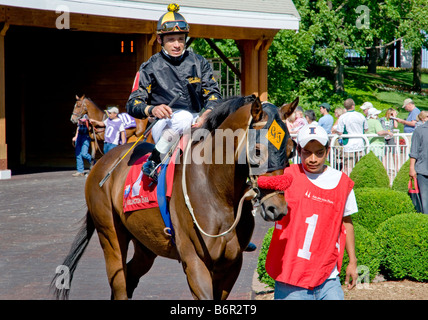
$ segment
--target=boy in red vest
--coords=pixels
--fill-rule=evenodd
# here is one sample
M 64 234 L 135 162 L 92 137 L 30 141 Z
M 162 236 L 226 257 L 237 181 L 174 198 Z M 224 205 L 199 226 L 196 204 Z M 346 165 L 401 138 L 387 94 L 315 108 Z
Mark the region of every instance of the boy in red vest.
M 349 263 L 346 270 L 346 283 L 349 289 L 354 287 L 358 278 L 355 246 L 354 229 L 350 215 L 358 211 L 353 187 L 354 183 L 346 174 L 325 165 L 330 149 L 328 135 L 322 127 L 315 125 L 307 125 L 300 130 L 297 137 L 297 150 L 303 163 L 292 165 L 284 170 L 284 176 L 260 177 L 258 181 L 260 188 L 283 189 L 288 206 L 288 213 L 282 220 L 275 222 L 275 227 L 266 261 L 266 271 L 276 281 L 274 299 L 309 300 L 329 299 L 340 300 L 344 299 L 344 294 L 340 283 L 339 276 L 344 251 L 345 247 L 349 257 Z M 349 283 L 351 277 L 353 282 Z

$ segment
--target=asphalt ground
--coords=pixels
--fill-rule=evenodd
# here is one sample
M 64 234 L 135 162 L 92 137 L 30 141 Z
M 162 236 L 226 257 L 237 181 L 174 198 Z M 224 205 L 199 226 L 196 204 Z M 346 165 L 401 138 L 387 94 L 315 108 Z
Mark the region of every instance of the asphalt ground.
M 62 263 L 79 228 L 86 211 L 84 196 L 85 177 L 72 177 L 73 171 L 56 171 L 14 175 L 8 180 L 0 180 L 0 300 L 52 300 L 53 296 L 49 291 L 49 286 L 58 266 Z M 150 271 L 142 278 L 134 294 L 133 300 L 188 300 L 192 299 L 181 264 L 174 260 L 158 257 Z M 70 293 L 70 300 L 103 300 L 110 299 L 110 290 L 107 280 L 103 255 L 96 233 L 95 233 L 75 272 Z M 264 235 L 273 224 L 265 221 L 258 215 L 252 241 L 258 247 L 256 251 L 245 253 L 241 272 L 228 300 L 253 300 L 255 295 L 254 286 L 261 286 L 255 279 L 255 271 L 257 267 L 257 260 Z

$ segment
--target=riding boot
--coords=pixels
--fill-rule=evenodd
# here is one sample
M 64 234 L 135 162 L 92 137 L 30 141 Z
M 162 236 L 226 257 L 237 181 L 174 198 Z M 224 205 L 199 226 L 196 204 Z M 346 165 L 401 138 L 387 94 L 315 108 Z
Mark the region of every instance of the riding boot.
M 155 147 L 152 152 L 147 161 L 147 162 L 144 163 L 142 168 L 143 174 L 151 178 L 156 181 L 157 177 L 156 168 L 161 161 L 160 154 L 160 153 Z

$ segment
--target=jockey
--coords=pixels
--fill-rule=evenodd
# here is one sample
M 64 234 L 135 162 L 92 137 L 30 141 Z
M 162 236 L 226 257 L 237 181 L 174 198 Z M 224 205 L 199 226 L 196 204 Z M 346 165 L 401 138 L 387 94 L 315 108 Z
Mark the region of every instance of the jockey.
M 211 67 L 207 60 L 198 54 L 185 50 L 186 40 L 189 30 L 189 26 L 184 17 L 178 13 L 180 7 L 176 4 L 169 4 L 168 12 L 161 16 L 157 25 L 157 41 L 162 47 L 161 51 L 142 64 L 135 78 L 132 92 L 126 105 L 127 112 L 133 117 L 140 118 L 154 117 L 159 119 L 152 129 L 152 135 L 156 145 L 150 157 L 143 167 L 143 173 L 149 176 L 155 176 L 154 170 L 161 161 L 161 157 L 165 155 L 183 132 L 193 125 L 201 126 L 207 116 L 221 99 L 221 95 Z M 173 105 L 168 105 L 176 96 L 180 96 Z M 202 110 L 202 115 L 198 117 Z

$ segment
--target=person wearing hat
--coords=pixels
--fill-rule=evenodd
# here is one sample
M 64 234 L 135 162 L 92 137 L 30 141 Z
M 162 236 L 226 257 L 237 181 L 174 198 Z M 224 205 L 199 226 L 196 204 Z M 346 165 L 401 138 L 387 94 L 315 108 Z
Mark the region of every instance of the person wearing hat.
M 105 127 L 103 152 L 105 154 L 112 149 L 120 144 L 126 143 L 126 137 L 125 128 L 122 120 L 118 117 L 119 111 L 117 107 L 114 106 L 107 109 L 108 117 L 105 121 L 98 121 L 94 119 L 90 119 L 90 122 L 96 126 Z
M 322 115 L 323 116 L 319 119 L 318 124 L 325 129 L 328 134 L 330 134 L 334 123 L 334 119 L 333 118 L 329 113 L 331 109 L 330 105 L 327 103 L 323 103 L 318 107 L 320 107 L 320 111 Z
M 351 215 L 358 211 L 352 180 L 345 174 L 325 164 L 330 150 L 328 133 L 320 126 L 307 125 L 300 130 L 297 136 L 297 150 L 302 163 L 291 165 L 284 170 L 284 174 L 280 176 L 262 176 L 258 178 L 258 184 L 260 188 L 282 190 L 288 205 L 288 214 L 279 221 L 275 222 L 275 226 L 266 260 L 266 271 L 275 281 L 274 299 L 310 300 L 321 299 L 340 300 L 345 298 L 339 278 L 343 255 L 345 248 L 349 257 L 349 263 L 346 269 L 346 278 L 345 283 L 350 290 L 354 287 L 358 278 L 357 267 L 357 260 L 355 252 L 355 238 Z
M 393 133 L 392 131 L 388 131 L 383 128 L 381 123 L 378 119 L 378 115 L 382 112 L 373 107 L 368 109 L 368 114 L 367 118 L 368 126 L 367 134 L 377 134 L 379 137 L 373 137 L 369 138 L 369 150 L 373 152 L 379 158 L 383 157 L 384 153 L 385 139 L 387 136 L 392 137 Z
M 372 108 L 373 108 L 373 104 L 370 102 L 364 102 L 362 106 L 359 108 L 364 111 L 363 112 L 366 117 L 368 116 L 368 110 Z
M 157 41 L 162 46 L 162 50 L 154 55 L 147 61 L 142 64 L 135 78 L 133 88 L 126 106 L 127 112 L 133 117 L 143 119 L 151 116 L 159 119 L 152 129 L 152 136 L 155 143 L 155 147 L 148 160 L 143 166 L 143 173 L 149 176 L 155 176 L 154 170 L 161 161 L 162 156 L 167 153 L 182 133 L 193 125 L 198 126 L 202 125 L 206 117 L 222 98 L 216 81 L 213 76 L 213 71 L 208 61 L 201 56 L 185 49 L 186 41 L 190 28 L 186 20 L 179 12 L 179 6 L 173 3 L 168 6 L 168 12 L 161 16 L 157 24 Z M 174 105 L 168 105 L 176 96 L 180 96 Z M 199 118 L 198 115 L 203 112 Z
M 404 100 L 402 108 L 404 108 L 409 114 L 406 120 L 400 119 L 401 118 L 396 118 L 397 122 L 402 123 L 404 126 L 404 130 L 403 128 L 404 133 L 412 133 L 415 129 L 418 118 L 420 111 L 415 105 L 412 99 L 408 98 Z

